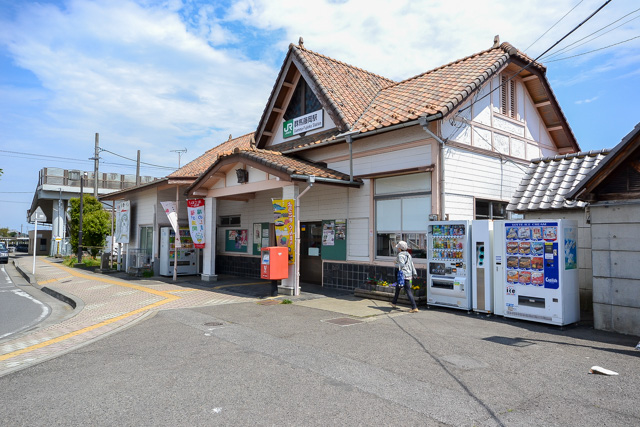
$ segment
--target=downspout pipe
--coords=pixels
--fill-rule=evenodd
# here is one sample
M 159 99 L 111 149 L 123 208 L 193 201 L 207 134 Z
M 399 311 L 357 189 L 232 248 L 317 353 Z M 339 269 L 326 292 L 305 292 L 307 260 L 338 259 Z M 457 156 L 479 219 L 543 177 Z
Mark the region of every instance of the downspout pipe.
M 300 294 L 300 275 L 299 271 L 300 267 L 300 243 L 301 239 L 300 234 L 300 220 L 301 216 L 300 209 L 300 198 L 309 191 L 312 187 L 316 179 L 316 176 L 306 176 L 309 185 L 295 198 L 295 219 L 296 227 L 295 236 L 296 240 L 295 251 L 295 266 L 294 295 L 297 296 Z
M 350 172 L 349 177 L 350 175 L 350 183 L 353 183 L 353 138 L 351 134 L 347 134 L 345 139 L 346 141 L 349 145 L 349 167 Z
M 439 153 L 440 175 L 440 220 L 446 220 L 445 191 L 445 142 L 438 136 L 429 129 L 429 124 L 430 120 L 425 116 L 419 117 L 419 123 L 422 127 L 424 131 L 438 142 L 440 147 Z M 438 119 L 435 116 L 434 119 Z

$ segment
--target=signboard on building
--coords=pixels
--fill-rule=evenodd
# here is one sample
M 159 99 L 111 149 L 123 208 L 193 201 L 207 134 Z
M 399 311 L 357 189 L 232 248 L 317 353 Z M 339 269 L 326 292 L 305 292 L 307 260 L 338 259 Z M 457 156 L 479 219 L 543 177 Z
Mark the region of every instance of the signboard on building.
M 205 247 L 205 236 L 204 213 L 204 209 L 205 203 L 204 199 L 194 199 L 190 200 L 187 200 L 187 204 L 189 223 L 189 228 L 191 237 L 194 243 L 195 248 L 199 248 L 201 249 Z
M 323 127 L 323 110 L 321 109 L 299 117 L 285 121 L 283 124 L 283 137 L 286 138 L 305 132 Z
M 272 203 L 274 211 L 274 219 L 276 243 L 277 246 L 288 247 L 288 255 L 289 265 L 295 264 L 295 199 L 273 199 Z

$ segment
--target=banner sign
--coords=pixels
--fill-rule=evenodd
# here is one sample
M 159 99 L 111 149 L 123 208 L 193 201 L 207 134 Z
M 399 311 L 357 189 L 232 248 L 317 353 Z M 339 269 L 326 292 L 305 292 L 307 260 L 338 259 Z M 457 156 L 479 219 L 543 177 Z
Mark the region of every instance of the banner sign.
M 204 199 L 194 199 L 190 200 L 187 200 L 187 206 L 189 222 L 189 228 L 191 237 L 194 243 L 195 248 L 205 248 L 205 237 L 204 214 L 204 207 L 205 203 Z
M 115 237 L 116 243 L 124 243 L 128 244 L 130 237 L 130 201 L 117 201 L 115 211 L 116 216 Z
M 288 120 L 283 123 L 283 138 L 287 138 L 311 130 L 323 127 L 323 109 L 292 119 Z
M 174 231 L 176 236 L 175 247 L 179 248 L 181 247 L 180 243 L 178 221 L 178 215 L 176 207 L 176 202 L 172 201 L 168 201 L 164 202 L 160 202 L 165 212 Z
M 289 265 L 293 265 L 295 261 L 295 199 L 272 199 L 272 203 L 274 211 L 274 218 L 276 241 L 276 246 L 288 247 L 288 255 Z

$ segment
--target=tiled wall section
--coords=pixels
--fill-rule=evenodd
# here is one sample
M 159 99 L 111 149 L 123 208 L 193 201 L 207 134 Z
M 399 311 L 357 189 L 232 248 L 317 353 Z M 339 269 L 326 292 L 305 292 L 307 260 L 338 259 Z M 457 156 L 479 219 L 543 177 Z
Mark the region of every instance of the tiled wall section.
M 234 256 L 216 255 L 216 274 L 228 274 L 243 277 L 256 278 L 260 278 L 260 257 L 246 257 Z
M 329 288 L 347 290 L 353 290 L 363 284 L 370 278 L 375 278 L 379 280 L 385 280 L 391 283 L 396 281 L 396 270 L 394 267 L 370 265 L 371 264 L 338 263 L 325 261 L 323 264 L 323 286 Z M 417 269 L 418 277 L 426 281 L 426 269 Z

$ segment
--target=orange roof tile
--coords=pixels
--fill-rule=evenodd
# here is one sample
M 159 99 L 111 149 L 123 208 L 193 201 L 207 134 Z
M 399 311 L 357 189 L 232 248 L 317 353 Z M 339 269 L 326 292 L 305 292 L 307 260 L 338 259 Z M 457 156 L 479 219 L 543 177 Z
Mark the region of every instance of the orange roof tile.
M 420 116 L 427 115 L 434 115 L 440 113 L 444 116 L 452 111 L 502 67 L 511 55 L 517 55 L 521 58 L 526 58 L 508 43 L 504 43 L 500 46 L 486 50 L 439 67 L 427 72 L 382 89 L 355 124 L 352 129 L 364 132 L 416 119 Z
M 210 167 L 218 158 L 222 154 L 233 151 L 234 148 L 247 149 L 251 147 L 251 143 L 254 133 L 254 132 L 229 140 L 209 150 L 202 155 L 187 164 L 169 175 L 167 176 L 170 178 L 196 178 Z
M 393 80 L 375 74 L 309 50 L 303 47 L 292 45 L 292 51 L 313 77 L 323 97 L 333 106 L 343 122 L 345 128 L 349 129 L 361 115 L 380 90 L 395 83 Z

